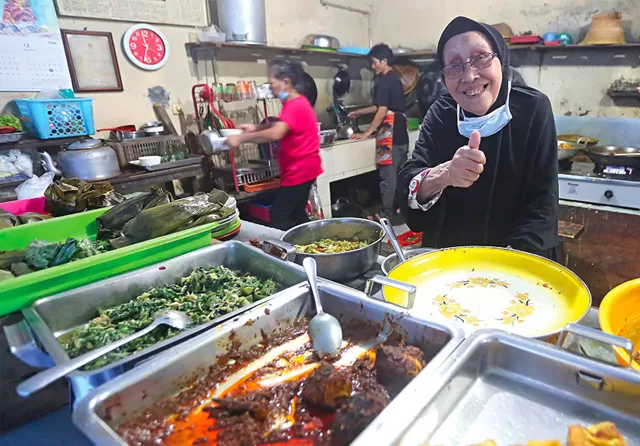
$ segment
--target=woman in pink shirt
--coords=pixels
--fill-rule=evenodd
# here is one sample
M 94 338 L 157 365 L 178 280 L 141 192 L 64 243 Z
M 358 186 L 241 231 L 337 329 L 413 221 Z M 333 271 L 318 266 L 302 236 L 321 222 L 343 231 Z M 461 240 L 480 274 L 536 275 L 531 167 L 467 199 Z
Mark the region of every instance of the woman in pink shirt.
M 279 162 L 281 174 L 281 186 L 272 205 L 270 216 L 272 225 L 279 229 L 286 230 L 292 227 L 310 221 L 305 211 L 311 186 L 322 172 L 321 161 L 319 153 L 320 145 L 315 112 L 306 97 L 299 93 L 297 88 L 302 82 L 304 71 L 299 63 L 285 60 L 277 60 L 270 63 L 268 73 L 272 91 L 283 103 L 283 108 L 278 121 L 262 125 L 251 124 L 239 126 L 244 131 L 242 135 L 227 137 L 227 145 L 233 148 L 245 143 L 267 143 L 279 141 Z

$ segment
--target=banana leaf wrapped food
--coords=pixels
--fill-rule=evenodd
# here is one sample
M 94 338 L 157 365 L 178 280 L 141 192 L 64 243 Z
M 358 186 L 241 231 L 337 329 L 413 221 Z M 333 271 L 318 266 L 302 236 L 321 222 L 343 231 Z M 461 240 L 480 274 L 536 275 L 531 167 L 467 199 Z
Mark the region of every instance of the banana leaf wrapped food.
M 197 194 L 197 195 L 177 200 L 170 203 L 143 210 L 132 220 L 125 224 L 122 232 L 123 236 L 110 241 L 113 247 L 119 248 L 207 223 L 218 221 L 232 215 L 234 211 L 220 204 L 221 197 L 218 193 L 213 197 L 206 194 Z
M 125 199 L 122 195 L 115 191 L 110 183 L 106 182 L 89 183 L 76 178 L 68 179 L 64 178 L 55 182 L 48 187 L 45 192 L 46 201 L 45 210 L 55 216 L 62 216 L 71 214 L 115 205 L 124 201 Z
M 151 192 L 145 193 L 131 199 L 126 200 L 114 206 L 109 210 L 103 214 L 97 219 L 101 229 L 114 231 L 121 230 L 125 224 L 137 216 L 143 210 L 152 208 L 156 206 L 169 203 L 173 201 L 172 195 L 161 188 L 152 187 Z
M 47 214 L 42 214 L 33 212 L 29 212 L 19 215 L 18 218 L 20 224 L 27 224 L 34 223 L 50 219 L 53 217 Z
M 0 209 L 0 229 L 4 229 L 16 226 L 20 224 L 18 217 L 7 211 Z

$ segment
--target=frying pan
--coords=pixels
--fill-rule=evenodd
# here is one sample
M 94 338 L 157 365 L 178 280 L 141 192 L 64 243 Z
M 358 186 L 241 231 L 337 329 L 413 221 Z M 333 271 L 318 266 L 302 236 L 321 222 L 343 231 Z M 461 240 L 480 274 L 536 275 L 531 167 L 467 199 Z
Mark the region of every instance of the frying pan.
M 482 247 L 458 247 L 439 250 L 414 257 L 392 269 L 388 278 L 416 286 L 417 292 L 411 314 L 421 318 L 461 323 L 467 334 L 480 328 L 495 328 L 534 338 L 546 338 L 560 332 L 568 323 L 577 322 L 588 312 L 591 304 L 591 294 L 581 279 L 565 267 L 539 256 L 506 248 Z M 407 293 L 385 285 L 383 289 L 385 300 L 398 305 L 407 306 L 408 298 Z
M 640 166 L 640 148 L 607 146 L 586 147 L 587 154 L 596 165 L 603 166 L 636 167 Z
M 445 94 L 447 90 L 439 71 L 430 70 L 424 72 L 421 76 L 418 82 L 417 91 L 418 102 L 420 107 L 421 112 L 424 116 L 429 108 L 441 95 Z
M 349 92 L 351 85 L 351 81 L 349 73 L 342 67 L 339 67 L 339 71 L 334 75 L 333 82 L 333 87 L 334 97 L 341 98 Z
M 304 76 L 300 83 L 297 87 L 298 92 L 306 97 L 314 108 L 317 100 L 318 93 L 316 84 L 313 78 L 306 72 L 304 72 Z

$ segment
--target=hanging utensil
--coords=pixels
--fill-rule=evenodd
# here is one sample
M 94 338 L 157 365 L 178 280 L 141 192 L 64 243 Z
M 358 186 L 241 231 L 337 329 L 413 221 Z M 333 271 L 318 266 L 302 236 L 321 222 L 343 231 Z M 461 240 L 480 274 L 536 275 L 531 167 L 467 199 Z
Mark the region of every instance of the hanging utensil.
M 397 256 L 401 263 L 405 261 L 406 259 L 401 247 L 396 236 L 392 226 L 390 220 L 386 218 L 381 218 L 380 222 L 383 227 L 388 238 Z
M 343 66 L 339 66 L 339 71 L 334 75 L 333 82 L 333 88 L 334 98 L 338 99 L 346 95 L 350 91 L 351 83 L 351 79 L 349 74 Z

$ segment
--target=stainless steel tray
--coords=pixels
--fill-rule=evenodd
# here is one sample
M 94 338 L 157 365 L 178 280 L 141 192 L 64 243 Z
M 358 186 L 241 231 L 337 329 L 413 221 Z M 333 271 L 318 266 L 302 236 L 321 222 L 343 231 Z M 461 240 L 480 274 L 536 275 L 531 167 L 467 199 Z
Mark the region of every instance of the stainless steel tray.
M 114 306 L 132 299 L 151 288 L 171 284 L 200 266 L 223 265 L 231 269 L 271 278 L 286 288 L 307 280 L 304 271 L 299 266 L 278 260 L 254 248 L 238 242 L 227 242 L 222 244 L 198 250 L 174 259 L 36 301 L 33 305 L 22 311 L 27 322 L 46 351 L 56 364 L 70 359 L 57 339 L 63 334 L 85 324 L 97 315 L 97 309 Z M 153 355 L 184 341 L 273 297 L 272 296 L 258 302 L 196 327 L 102 368 L 89 371 L 79 371 L 69 375 L 76 400 L 80 398 L 96 387 L 123 373 Z
M 464 341 L 442 366 L 442 374 L 420 374 L 410 385 L 412 389 L 421 389 L 412 396 L 406 390 L 387 409 L 386 423 L 369 427 L 353 445 L 387 444 L 404 445 L 432 444 L 437 445 L 465 445 L 476 444 L 491 439 L 499 445 L 525 444 L 532 440 L 558 440 L 562 442 L 566 439 L 569 425 L 590 425 L 605 421 L 614 421 L 631 446 L 640 446 L 640 374 L 574 354 L 545 343 L 495 330 L 480 330 Z
M 155 165 L 149 166 L 141 166 L 138 160 L 130 161 L 129 164 L 135 167 L 151 172 L 186 166 L 191 165 L 200 164 L 201 160 L 201 156 L 191 156 L 184 159 L 180 160 L 166 162 Z
M 119 377 L 96 390 L 81 401 L 73 415 L 74 424 L 96 445 L 125 445 L 113 429 L 131 416 L 151 406 L 156 402 L 177 393 L 195 378 L 203 376 L 216 359 L 227 351 L 232 333 L 234 342 L 238 342 L 246 349 L 261 341 L 263 331 L 269 333 L 279 328 L 285 327 L 304 315 L 311 316 L 315 314 L 307 285 L 300 285 L 290 289 L 283 295 L 257 307 L 237 318 L 167 351 L 132 371 Z M 435 370 L 454 350 L 462 340 L 462 332 L 459 327 L 421 320 L 392 305 L 367 298 L 364 294 L 350 288 L 320 280 L 321 301 L 325 311 L 344 320 L 358 320 L 382 323 L 387 318 L 394 320 L 408 335 L 408 341 L 423 348 L 429 362 L 424 371 Z

